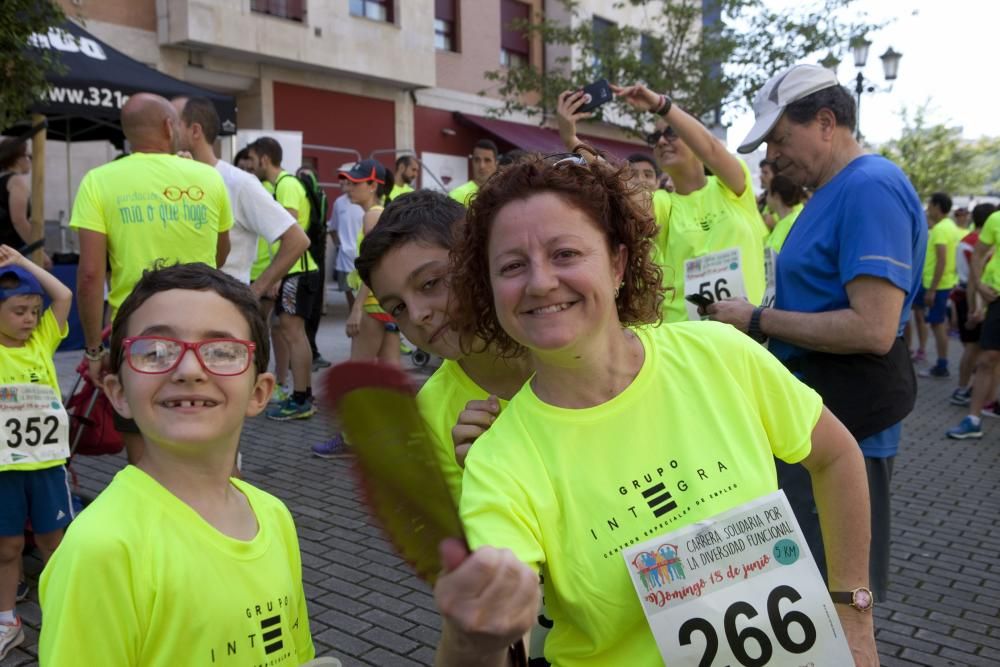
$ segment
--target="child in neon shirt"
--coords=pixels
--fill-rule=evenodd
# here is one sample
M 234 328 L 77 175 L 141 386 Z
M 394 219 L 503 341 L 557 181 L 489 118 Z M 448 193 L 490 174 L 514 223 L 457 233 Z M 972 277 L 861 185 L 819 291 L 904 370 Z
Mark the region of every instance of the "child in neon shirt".
M 59 544 L 73 513 L 65 461 L 69 453 L 68 418 L 63 408 L 52 355 L 68 331 L 66 324 L 72 301 L 72 292 L 49 273 L 35 265 L 9 246 L 1 245 L 0 250 L 0 404 L 4 409 L 0 427 L 0 550 L 0 660 L 25 639 L 21 622 L 15 614 L 15 601 L 19 578 L 26 519 L 30 518 L 36 543 L 46 561 Z M 43 310 L 43 298 L 46 294 L 52 303 Z
M 111 345 L 111 369 L 104 386 L 117 412 L 139 424 L 146 450 L 138 465 L 126 467 L 78 519 L 43 574 L 40 591 L 45 622 L 39 644 L 40 662 L 49 666 L 132 665 L 150 667 L 202 664 L 228 666 L 265 664 L 277 667 L 299 665 L 315 657 L 301 575 L 301 561 L 293 519 L 281 501 L 230 475 L 244 420 L 265 410 L 275 377 L 266 371 L 269 353 L 266 329 L 253 292 L 238 281 L 201 263 L 148 270 L 118 310 Z M 100 599 L 100 628 L 88 620 Z

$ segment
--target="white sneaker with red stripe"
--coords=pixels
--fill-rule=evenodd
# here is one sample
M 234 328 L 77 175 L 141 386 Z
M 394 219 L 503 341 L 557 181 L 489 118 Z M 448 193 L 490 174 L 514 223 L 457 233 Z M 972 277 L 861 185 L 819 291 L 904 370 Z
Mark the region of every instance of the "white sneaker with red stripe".
M 18 617 L 14 625 L 0 624 L 0 660 L 2 660 L 8 655 L 9 651 L 18 646 L 24 641 L 24 635 L 20 618 Z

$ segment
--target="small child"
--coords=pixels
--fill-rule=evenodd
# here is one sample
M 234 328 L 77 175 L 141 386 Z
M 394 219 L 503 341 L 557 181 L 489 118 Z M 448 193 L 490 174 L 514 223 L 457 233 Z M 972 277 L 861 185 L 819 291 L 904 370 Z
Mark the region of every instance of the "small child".
M 40 593 L 44 622 L 39 644 L 40 663 L 49 667 L 211 665 L 217 667 L 256 665 L 275 667 L 300 665 L 314 658 L 295 527 L 288 509 L 276 498 L 230 475 L 244 420 L 265 410 L 275 381 L 267 370 L 269 355 L 267 332 L 252 290 L 238 281 L 202 263 L 153 268 L 145 273 L 117 312 L 111 344 L 111 370 L 104 387 L 117 413 L 138 423 L 145 450 L 137 465 L 124 468 L 74 523 L 41 578 Z
M 15 614 L 15 602 L 20 575 L 26 520 L 30 518 L 36 544 L 46 562 L 59 544 L 73 511 L 65 462 L 69 455 L 68 416 L 62 405 L 53 355 L 60 342 L 68 334 L 67 319 L 72 301 L 72 292 L 54 277 L 22 256 L 8 245 L 0 247 L 0 509 L 0 661 L 25 639 L 21 622 Z M 51 301 L 50 307 L 43 310 L 43 298 L 47 294 Z

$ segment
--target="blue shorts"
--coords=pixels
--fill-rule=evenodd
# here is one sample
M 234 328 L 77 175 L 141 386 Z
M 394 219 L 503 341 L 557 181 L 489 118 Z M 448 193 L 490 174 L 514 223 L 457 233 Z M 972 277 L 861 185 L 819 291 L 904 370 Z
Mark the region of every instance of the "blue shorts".
M 929 324 L 936 324 L 944 322 L 947 317 L 949 296 L 952 289 L 936 290 L 933 304 L 925 316 L 925 321 Z M 923 311 L 928 310 L 924 302 L 925 288 L 921 287 L 916 294 L 913 303 L 913 308 Z
M 7 537 L 21 536 L 24 532 L 26 520 L 30 518 L 32 531 L 40 535 L 65 528 L 73 517 L 73 510 L 69 474 L 64 465 L 40 470 L 13 470 L 0 472 L 0 536 Z

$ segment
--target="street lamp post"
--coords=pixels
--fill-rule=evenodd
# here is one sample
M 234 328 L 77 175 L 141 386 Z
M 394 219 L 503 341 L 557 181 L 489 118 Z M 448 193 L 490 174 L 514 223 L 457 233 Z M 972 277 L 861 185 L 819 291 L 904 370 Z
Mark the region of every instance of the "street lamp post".
M 862 36 L 852 38 L 850 45 L 855 65 L 858 71 L 855 81 L 855 91 L 857 99 L 856 138 L 859 142 L 861 138 L 860 125 L 860 108 L 863 91 L 874 92 L 876 87 L 867 82 L 862 71 L 866 64 L 871 43 Z M 891 46 L 880 57 L 883 67 L 884 78 L 890 83 L 897 78 L 899 62 L 902 54 L 893 50 Z

